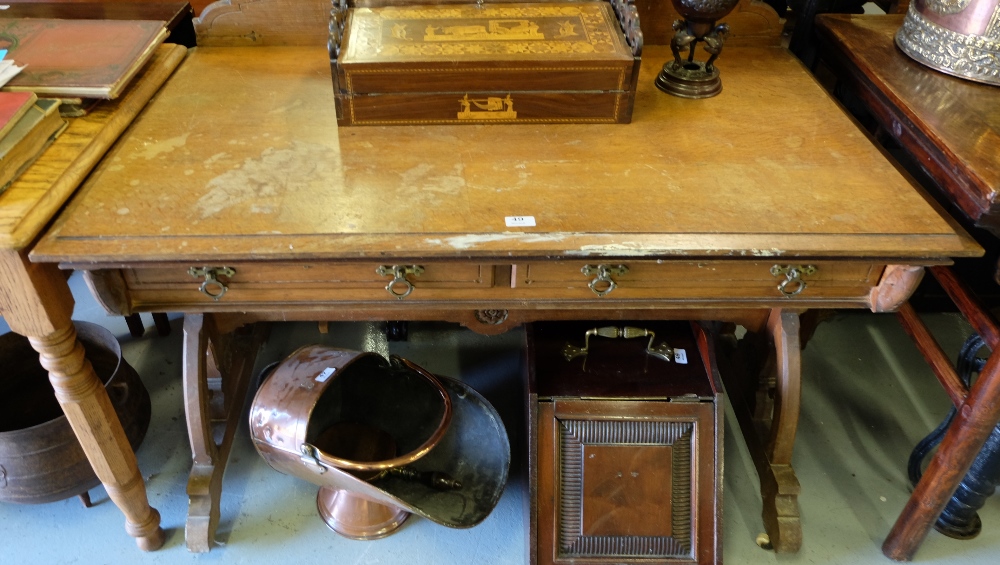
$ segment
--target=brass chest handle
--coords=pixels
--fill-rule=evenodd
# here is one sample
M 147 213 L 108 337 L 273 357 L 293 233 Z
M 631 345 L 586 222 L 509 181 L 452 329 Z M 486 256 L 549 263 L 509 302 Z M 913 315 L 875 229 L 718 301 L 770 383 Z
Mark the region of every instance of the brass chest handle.
M 617 284 L 611 275 L 620 276 L 626 274 L 629 270 L 627 266 L 623 265 L 612 266 L 601 264 L 596 266 L 590 265 L 586 265 L 582 267 L 581 272 L 586 276 L 596 275 L 587 286 L 599 297 L 603 297 L 610 293 L 617 288 Z
M 584 346 L 580 347 L 567 343 L 563 349 L 563 354 L 566 360 L 569 361 L 579 356 L 586 356 L 589 352 L 589 338 L 596 335 L 607 338 L 620 338 L 629 339 L 639 337 L 649 337 L 649 341 L 645 350 L 647 354 L 669 362 L 673 360 L 673 349 L 665 342 L 654 346 L 655 333 L 649 329 L 626 326 L 622 327 L 609 326 L 588 330 L 585 334 Z
M 408 275 L 418 276 L 423 273 L 424 269 L 422 266 L 416 265 L 405 266 L 401 265 L 382 265 L 376 268 L 376 273 L 380 276 L 392 276 L 392 279 L 385 288 L 388 293 L 399 300 L 401 300 L 411 294 L 415 286 L 405 277 Z M 397 285 L 403 285 L 403 289 L 397 289 Z
M 205 279 L 199 287 L 199 291 L 209 297 L 216 301 L 220 300 L 226 293 L 229 288 L 218 279 L 219 275 L 229 278 L 233 277 L 236 273 L 235 269 L 228 267 L 192 267 L 188 269 L 188 274 L 196 278 L 204 277 Z
M 789 297 L 799 294 L 807 288 L 807 282 L 801 278 L 804 275 L 813 275 L 818 269 L 812 265 L 786 265 L 784 266 L 775 264 L 771 267 L 770 271 L 771 275 L 776 277 L 784 275 L 785 279 L 776 287 L 784 296 Z

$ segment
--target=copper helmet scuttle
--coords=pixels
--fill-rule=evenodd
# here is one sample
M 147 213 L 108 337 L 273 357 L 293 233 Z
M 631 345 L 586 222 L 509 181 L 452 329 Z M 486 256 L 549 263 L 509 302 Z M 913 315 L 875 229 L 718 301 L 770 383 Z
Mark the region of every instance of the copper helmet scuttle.
M 250 435 L 256 450 L 275 469 L 321 486 L 317 498 L 318 511 L 329 527 L 340 534 L 353 539 L 374 539 L 391 534 L 413 513 L 452 528 L 468 528 L 484 520 L 496 505 L 506 483 L 510 459 L 510 447 L 505 428 L 493 407 L 471 387 L 453 379 L 433 375 L 405 359 L 393 356 L 389 361 L 376 354 L 314 345 L 301 348 L 277 365 L 263 382 L 254 399 L 250 411 Z

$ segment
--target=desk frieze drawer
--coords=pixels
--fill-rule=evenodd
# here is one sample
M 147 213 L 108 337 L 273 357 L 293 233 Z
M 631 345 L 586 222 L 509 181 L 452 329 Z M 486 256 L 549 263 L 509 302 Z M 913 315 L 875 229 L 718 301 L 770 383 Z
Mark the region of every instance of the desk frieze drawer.
M 555 289 L 563 289 L 564 298 L 619 299 L 780 299 L 863 299 L 877 283 L 885 266 L 860 262 L 814 261 L 781 259 L 772 261 L 639 261 L 622 260 L 598 261 L 527 262 L 513 265 L 512 284 L 517 295 L 528 297 L 537 293 L 551 295 Z
M 493 288 L 496 278 L 496 266 L 472 263 L 446 263 L 430 264 L 409 262 L 391 263 L 228 263 L 139 267 L 124 269 L 121 275 L 132 305 L 150 304 L 257 303 L 348 301 L 370 301 L 433 300 L 477 297 L 477 291 Z M 501 279 L 508 286 L 506 273 Z

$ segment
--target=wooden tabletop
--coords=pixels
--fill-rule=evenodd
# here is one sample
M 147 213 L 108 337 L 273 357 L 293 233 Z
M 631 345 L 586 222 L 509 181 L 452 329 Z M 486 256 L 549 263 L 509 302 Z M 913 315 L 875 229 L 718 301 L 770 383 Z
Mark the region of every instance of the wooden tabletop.
M 922 164 L 963 212 L 978 224 L 1000 234 L 1000 204 L 996 201 L 1000 186 L 1000 87 L 973 82 L 938 72 L 911 59 L 894 45 L 894 36 L 904 20 L 902 15 L 829 15 L 817 16 L 817 31 L 853 69 L 880 100 L 868 102 L 885 106 L 895 120 L 889 133 L 897 138 L 912 136 L 914 140 L 900 139 L 903 144 L 915 143 L 914 151 L 928 154 Z
M 124 94 L 116 100 L 101 102 L 86 117 L 70 119 L 68 126 L 31 167 L 0 194 L 0 247 L 13 250 L 25 249 L 35 239 L 112 144 L 147 103 L 160 86 L 183 59 L 186 49 L 175 45 L 165 45 L 160 47 L 146 66 L 135 78 Z
M 631 125 L 560 125 L 336 127 L 328 56 L 323 48 L 196 48 L 151 105 L 95 171 L 77 197 L 32 254 L 34 261 L 56 261 L 80 266 L 144 261 L 262 259 L 348 259 L 364 257 L 480 258 L 618 256 L 623 257 L 776 256 L 909 258 L 916 261 L 979 254 L 979 247 L 940 213 L 896 170 L 788 52 L 779 48 L 732 48 L 719 59 L 725 91 L 714 99 L 690 100 L 672 97 L 653 88 L 653 79 L 670 52 L 662 46 L 646 49 Z M 535 227 L 508 227 L 505 217 L 533 216 Z

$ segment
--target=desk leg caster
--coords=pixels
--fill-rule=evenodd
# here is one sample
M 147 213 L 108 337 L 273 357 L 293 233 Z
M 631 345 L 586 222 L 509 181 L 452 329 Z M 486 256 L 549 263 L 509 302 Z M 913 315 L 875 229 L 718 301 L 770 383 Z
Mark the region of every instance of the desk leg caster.
M 241 414 L 257 351 L 265 338 L 266 325 L 257 324 L 226 334 L 218 334 L 212 315 L 187 314 L 184 321 L 184 400 L 188 431 L 192 452 L 193 464 L 187 487 L 189 507 L 185 531 L 186 544 L 190 552 L 209 552 L 214 544 L 215 534 L 219 522 L 222 479 Z
M 763 505 L 762 516 L 765 533 L 759 540 L 759 545 L 779 553 L 795 553 L 801 548 L 802 536 L 798 499 L 800 485 L 791 464 L 792 449 L 797 428 L 800 400 L 800 361 L 799 316 L 794 312 L 773 309 L 768 319 L 766 336 L 750 335 L 738 346 L 734 337 L 723 338 L 730 344 L 721 344 L 720 351 L 728 349 L 731 355 L 722 374 L 727 396 L 735 413 L 745 441 L 758 474 Z M 745 367 L 760 368 L 759 377 L 755 378 L 743 372 Z M 763 352 L 765 339 L 769 346 Z

